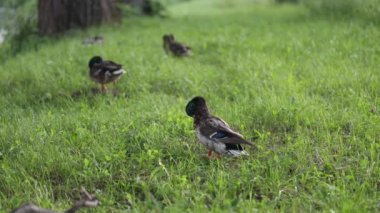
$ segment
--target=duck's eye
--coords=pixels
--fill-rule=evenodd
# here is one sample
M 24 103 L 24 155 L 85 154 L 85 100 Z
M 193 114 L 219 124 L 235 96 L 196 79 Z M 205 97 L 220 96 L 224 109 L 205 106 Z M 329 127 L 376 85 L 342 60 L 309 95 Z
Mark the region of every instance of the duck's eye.
M 193 102 L 189 102 L 186 107 L 186 111 L 187 115 L 192 116 L 195 114 L 196 106 L 197 105 Z

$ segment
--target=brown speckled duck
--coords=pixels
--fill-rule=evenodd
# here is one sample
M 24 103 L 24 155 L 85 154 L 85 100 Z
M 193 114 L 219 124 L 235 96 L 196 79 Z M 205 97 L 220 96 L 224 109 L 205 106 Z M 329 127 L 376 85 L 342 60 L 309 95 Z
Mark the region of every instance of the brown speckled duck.
M 254 145 L 252 143 L 244 139 L 242 135 L 235 131 L 231 129 L 227 123 L 221 119 L 210 114 L 204 98 L 199 96 L 194 98 L 188 103 L 186 107 L 186 111 L 187 115 L 194 118 L 194 125 L 199 142 L 208 148 L 208 157 L 210 160 L 213 151 L 218 154 L 218 159 L 221 155 L 228 156 L 235 156 L 248 155 L 241 145 L 244 144 L 252 146 Z
M 163 45 L 164 49 L 167 54 L 171 53 L 176 56 L 187 56 L 191 55 L 191 48 L 179 42 L 177 42 L 172 34 L 168 34 L 163 36 Z
M 88 37 L 83 40 L 82 43 L 83 45 L 88 46 L 95 44 L 101 44 L 105 41 L 104 40 L 103 36 L 97 35 L 93 37 Z
M 93 195 L 89 194 L 85 189 L 83 186 L 80 191 L 82 195 L 80 200 L 76 201 L 71 208 L 65 211 L 64 213 L 74 213 L 78 211 L 83 208 L 94 208 L 100 205 L 100 201 Z M 11 213 L 56 213 L 56 211 L 53 211 L 49 209 L 45 209 L 37 206 L 31 203 L 27 203 L 11 211 Z
M 91 79 L 96 82 L 100 84 L 101 84 L 101 91 L 103 92 L 107 90 L 106 86 L 105 85 L 111 82 L 115 84 L 118 79 L 126 72 L 123 68 L 122 70 L 122 65 L 116 63 L 112 61 L 107 61 L 103 60 L 100 56 L 95 56 L 90 59 L 88 65 L 90 69 L 89 74 Z

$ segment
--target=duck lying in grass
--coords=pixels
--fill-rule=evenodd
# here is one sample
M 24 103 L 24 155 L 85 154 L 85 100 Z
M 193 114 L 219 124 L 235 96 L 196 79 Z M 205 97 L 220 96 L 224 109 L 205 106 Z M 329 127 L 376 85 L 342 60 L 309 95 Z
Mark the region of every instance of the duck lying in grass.
M 168 34 L 170 35 L 164 35 L 163 38 L 163 45 L 164 49 L 167 54 L 171 53 L 176 56 L 187 56 L 191 55 L 191 48 L 181 43 L 177 42 L 172 34 Z
M 122 69 L 122 65 L 116 63 L 112 61 L 105 61 L 99 56 L 95 56 L 90 59 L 90 60 L 88 65 L 90 69 L 89 74 L 91 79 L 100 84 L 101 84 L 101 92 L 105 92 L 107 89 L 105 85 L 111 82 L 115 84 L 118 79 L 126 72 Z
M 220 155 L 232 156 L 249 155 L 243 148 L 240 144 L 245 144 L 253 146 L 251 142 L 245 140 L 242 135 L 238 133 L 231 129 L 227 123 L 221 119 L 210 114 L 204 98 L 202 97 L 195 97 L 188 103 L 186 107 L 186 111 L 187 115 L 194 118 L 194 125 L 196 132 L 197 137 L 202 144 L 208 148 L 208 158 L 211 159 L 212 151 L 216 152 L 219 159 Z
M 93 37 L 88 37 L 83 40 L 82 44 L 88 46 L 95 44 L 102 44 L 104 40 L 104 38 L 102 36 L 98 35 L 97 35 Z
M 80 200 L 75 202 L 72 207 L 64 212 L 65 213 L 74 213 L 83 208 L 94 208 L 100 205 L 100 201 L 93 195 L 89 194 L 83 186 L 80 191 L 81 193 L 81 198 Z M 49 209 L 47 209 L 41 208 L 31 203 L 27 203 L 12 211 L 10 212 L 13 213 L 56 213 L 56 212 Z

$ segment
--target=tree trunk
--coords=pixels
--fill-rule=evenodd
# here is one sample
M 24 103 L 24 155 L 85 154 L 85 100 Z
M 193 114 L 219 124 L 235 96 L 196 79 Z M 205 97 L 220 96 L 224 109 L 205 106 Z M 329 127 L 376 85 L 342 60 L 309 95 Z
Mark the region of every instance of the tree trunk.
M 72 28 L 84 28 L 95 24 L 99 24 L 103 22 L 108 22 L 119 18 L 119 12 L 116 7 L 116 0 L 38 0 L 38 24 L 39 32 L 44 35 L 48 35 L 60 33 Z

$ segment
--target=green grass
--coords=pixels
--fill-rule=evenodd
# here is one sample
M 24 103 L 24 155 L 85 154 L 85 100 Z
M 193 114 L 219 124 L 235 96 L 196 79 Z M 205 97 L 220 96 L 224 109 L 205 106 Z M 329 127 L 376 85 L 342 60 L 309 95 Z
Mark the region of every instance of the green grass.
M 257 2 L 249 3 L 241 1 L 204 1 L 198 0 L 175 5 L 169 8 L 172 15 L 169 19 L 128 18 L 118 25 L 92 29 L 86 32 L 72 32 L 60 39 L 46 41 L 36 50 L 27 51 L 0 63 L 0 212 L 6 212 L 24 202 L 31 201 L 40 206 L 61 210 L 70 206 L 75 194 L 72 189 L 84 186 L 102 201 L 101 207 L 87 212 L 119 212 L 126 211 L 211 212 L 294 211 L 379 212 L 380 188 L 380 64 L 379 27 L 355 19 L 348 21 L 310 17 L 307 10 L 299 6 L 272 6 Z M 250 140 L 258 135 L 256 152 L 248 148 L 249 157 L 208 161 L 206 157 L 207 150 L 197 142 L 190 118 L 184 112 L 185 104 L 196 95 L 204 96 L 214 114 L 221 117 Z M 87 61 L 95 54 L 123 63 L 128 72 L 119 82 L 120 96 L 104 95 L 71 98 L 71 93 L 78 90 L 87 91 L 96 85 L 88 79 Z M 180 59 L 166 56 L 162 48 L 162 35 L 169 32 L 190 45 L 194 53 L 193 57 Z M 87 47 L 80 45 L 84 36 L 98 33 L 105 37 L 104 45 Z

